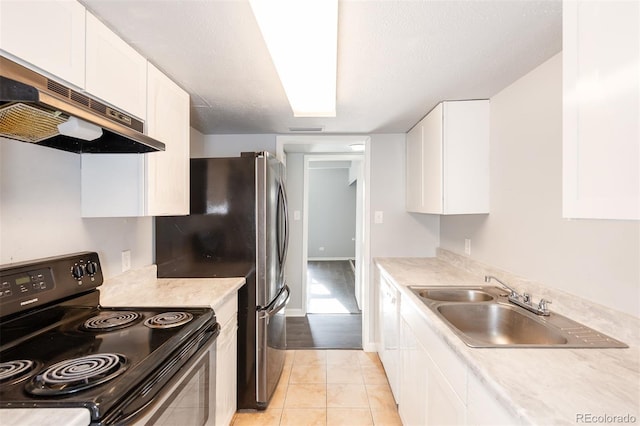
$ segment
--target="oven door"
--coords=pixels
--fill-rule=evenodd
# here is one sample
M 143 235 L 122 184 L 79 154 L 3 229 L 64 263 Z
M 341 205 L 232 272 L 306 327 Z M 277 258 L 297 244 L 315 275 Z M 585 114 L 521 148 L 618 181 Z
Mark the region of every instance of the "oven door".
M 155 425 L 210 426 L 215 425 L 215 406 L 216 396 L 215 392 L 216 372 L 216 336 L 212 336 L 167 383 L 157 395 L 147 405 L 133 413 L 117 419 L 114 423 L 139 426 Z
M 215 392 L 216 374 L 216 344 L 214 340 L 203 354 L 202 352 L 178 379 L 167 391 L 162 393 L 140 420 L 136 419 L 133 425 L 170 425 L 193 426 L 215 425 L 215 406 L 216 396 Z

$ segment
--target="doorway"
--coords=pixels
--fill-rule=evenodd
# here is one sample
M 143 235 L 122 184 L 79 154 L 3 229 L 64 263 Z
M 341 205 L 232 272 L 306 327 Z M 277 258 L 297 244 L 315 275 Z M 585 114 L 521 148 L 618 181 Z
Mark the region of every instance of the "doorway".
M 368 208 L 366 200 L 367 151 L 355 152 L 349 145 L 356 143 L 366 147 L 370 138 L 349 136 L 341 137 L 306 137 L 308 144 L 301 143 L 301 137 L 286 136 L 286 144 L 278 138 L 278 152 L 285 160 L 287 168 L 287 185 L 291 223 L 290 249 L 287 262 L 287 280 L 293 292 L 287 310 L 287 339 L 289 348 L 329 348 L 342 349 L 363 348 L 363 332 L 366 328 L 368 288 L 367 282 L 368 272 L 368 226 L 365 213 Z M 314 179 L 326 184 L 331 173 L 345 177 L 333 177 L 342 182 L 342 192 L 350 192 L 353 200 L 352 213 L 337 213 L 338 217 L 328 218 L 329 212 L 320 212 L 325 224 L 314 225 L 314 213 L 319 212 L 312 190 Z M 348 202 L 337 196 L 336 190 L 325 186 L 324 191 L 332 196 L 333 203 L 343 207 Z M 318 202 L 325 205 L 332 203 L 331 199 Z M 333 232 L 337 238 L 328 238 Z M 351 216 L 349 221 L 345 220 L 346 215 Z
M 306 249 L 307 253 L 307 292 L 307 314 L 360 314 L 359 302 L 355 289 L 355 266 L 358 170 L 360 166 L 359 156 L 306 156 L 305 161 L 305 212 L 307 235 Z

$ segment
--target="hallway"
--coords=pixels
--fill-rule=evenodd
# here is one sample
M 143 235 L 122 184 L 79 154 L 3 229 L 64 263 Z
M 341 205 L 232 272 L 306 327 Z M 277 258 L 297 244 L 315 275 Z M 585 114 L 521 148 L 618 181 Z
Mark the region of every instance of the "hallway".
M 362 334 L 362 316 L 356 301 L 354 288 L 355 278 L 354 273 L 349 261 L 312 261 L 308 262 L 309 307 L 308 314 L 304 317 L 287 317 L 287 349 L 361 349 Z
M 346 260 L 340 261 L 309 261 L 307 265 L 309 300 L 307 312 L 311 314 L 360 314 L 355 295 L 355 276 L 350 261 Z

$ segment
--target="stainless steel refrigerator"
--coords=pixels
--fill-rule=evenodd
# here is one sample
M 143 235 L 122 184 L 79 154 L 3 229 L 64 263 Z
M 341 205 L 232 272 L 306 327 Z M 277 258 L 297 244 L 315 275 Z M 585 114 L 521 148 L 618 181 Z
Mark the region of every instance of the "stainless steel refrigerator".
M 267 152 L 250 152 L 234 158 L 214 158 L 192 159 L 190 165 L 190 216 L 159 217 L 155 219 L 157 277 L 246 277 L 246 284 L 239 290 L 238 323 L 238 409 L 265 409 L 272 396 L 283 368 L 286 345 L 286 333 L 284 308 L 289 298 L 289 289 L 285 282 L 284 267 L 286 258 L 288 234 L 286 194 L 284 187 L 284 165 Z

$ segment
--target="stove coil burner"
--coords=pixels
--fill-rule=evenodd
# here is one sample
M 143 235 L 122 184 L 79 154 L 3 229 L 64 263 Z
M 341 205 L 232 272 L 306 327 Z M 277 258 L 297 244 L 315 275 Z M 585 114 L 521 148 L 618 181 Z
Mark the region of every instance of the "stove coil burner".
M 147 319 L 144 323 L 147 327 L 160 329 L 164 329 L 176 327 L 183 325 L 187 323 L 193 319 L 193 314 L 186 312 L 166 312 L 154 316 Z
M 5 383 L 10 381 L 14 381 L 16 382 L 27 377 L 38 365 L 36 362 L 29 360 L 14 360 L 0 363 L 0 383 Z
M 122 354 L 102 353 L 66 360 L 55 364 L 49 367 L 26 384 L 25 388 L 29 393 L 39 396 L 49 396 L 69 394 L 94 387 L 113 379 L 125 371 L 128 367 L 126 358 Z
M 129 311 L 118 311 L 114 312 L 103 312 L 87 320 L 83 325 L 84 328 L 90 330 L 112 330 L 122 328 L 137 320 L 141 316 L 137 312 Z

